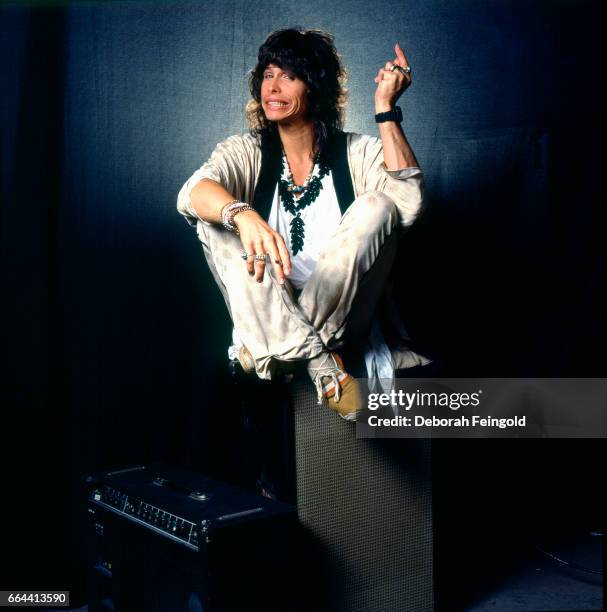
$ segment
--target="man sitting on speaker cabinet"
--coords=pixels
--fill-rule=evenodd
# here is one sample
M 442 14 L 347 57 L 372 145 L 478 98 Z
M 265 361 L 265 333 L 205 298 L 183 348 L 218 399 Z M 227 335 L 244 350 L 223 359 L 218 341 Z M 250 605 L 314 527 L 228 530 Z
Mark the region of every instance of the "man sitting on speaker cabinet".
M 423 194 L 422 173 L 401 127 L 402 113 L 394 104 L 411 83 L 411 69 L 401 46 L 395 44 L 395 58 L 379 69 L 375 78 L 375 118 L 382 139 L 342 131 L 346 92 L 343 86 L 346 74 L 330 34 L 319 30 L 286 29 L 271 33 L 259 49 L 257 64 L 250 76 L 251 100 L 245 109 L 251 130 L 249 134 L 232 136 L 217 145 L 208 161 L 185 183 L 178 196 L 178 209 L 197 230 L 208 263 L 227 304 L 234 326 L 234 344 L 228 352 L 239 359 L 243 369 L 265 380 L 286 371 L 296 362 L 304 362 L 320 398 L 327 397 L 329 407 L 348 420 L 354 420 L 363 400 L 358 382 L 345 371 L 341 353 L 351 343 L 366 338 L 365 359 L 369 378 L 393 378 L 394 369 L 428 364 L 428 360 L 409 349 L 394 307 L 381 322 L 374 315 L 376 305 L 385 288 L 395 255 L 398 231 L 411 225 L 421 210 Z

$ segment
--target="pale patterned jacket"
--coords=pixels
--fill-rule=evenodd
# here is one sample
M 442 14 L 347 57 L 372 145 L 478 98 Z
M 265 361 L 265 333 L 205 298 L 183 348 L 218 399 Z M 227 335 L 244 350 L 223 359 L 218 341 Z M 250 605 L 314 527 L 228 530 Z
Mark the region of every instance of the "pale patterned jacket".
M 381 140 L 375 137 L 351 133 L 339 133 L 343 147 L 336 143 L 334 154 L 335 164 L 331 169 L 342 214 L 353 200 L 368 191 L 378 191 L 390 196 L 398 209 L 401 226 L 405 228 L 411 225 L 422 210 L 424 188 L 422 171 L 417 167 L 391 171 L 385 167 Z M 202 239 L 201 222 L 192 205 L 190 194 L 195 185 L 202 179 L 210 179 L 220 184 L 237 199 L 254 205 L 260 214 L 267 219 L 278 176 L 265 167 L 262 180 L 262 148 L 266 160 L 269 156 L 263 148 L 261 139 L 249 134 L 232 136 L 217 145 L 208 161 L 191 176 L 179 192 L 177 206 L 178 210 L 186 219 L 190 225 L 198 227 L 198 235 Z M 384 388 L 390 386 L 394 376 L 394 370 L 427 364 L 431 361 L 409 349 L 409 339 L 403 327 L 392 301 L 388 298 L 391 306 L 387 309 L 390 314 L 380 322 L 376 320 L 372 327 L 365 358 L 369 378 L 376 382 L 381 378 Z M 385 337 L 390 337 L 389 349 Z

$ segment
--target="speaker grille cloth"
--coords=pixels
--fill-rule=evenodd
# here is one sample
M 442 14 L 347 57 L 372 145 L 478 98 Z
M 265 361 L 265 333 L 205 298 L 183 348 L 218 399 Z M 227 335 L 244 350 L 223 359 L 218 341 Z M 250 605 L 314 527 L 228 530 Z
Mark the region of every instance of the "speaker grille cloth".
M 306 532 L 315 542 L 328 565 L 326 578 L 330 589 L 330 609 L 351 612 L 421 612 L 433 610 L 432 563 L 432 515 L 430 442 L 426 440 L 379 440 L 355 439 L 355 425 L 342 419 L 325 405 L 318 405 L 315 390 L 310 383 L 297 382 L 293 390 L 297 483 L 297 501 L 299 517 Z

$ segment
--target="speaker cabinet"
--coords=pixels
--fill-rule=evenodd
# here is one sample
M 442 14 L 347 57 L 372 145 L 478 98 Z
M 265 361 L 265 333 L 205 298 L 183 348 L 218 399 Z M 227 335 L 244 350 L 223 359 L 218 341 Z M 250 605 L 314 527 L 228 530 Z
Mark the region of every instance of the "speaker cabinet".
M 322 605 L 319 609 L 343 612 L 424 612 L 433 610 L 432 554 L 433 548 L 430 440 L 400 440 L 356 439 L 355 424 L 343 420 L 324 405 L 318 405 L 315 391 L 311 383 L 297 382 L 293 384 L 293 411 L 295 435 L 297 506 L 301 526 L 308 544 L 307 555 L 315 559 L 317 570 L 313 579 Z

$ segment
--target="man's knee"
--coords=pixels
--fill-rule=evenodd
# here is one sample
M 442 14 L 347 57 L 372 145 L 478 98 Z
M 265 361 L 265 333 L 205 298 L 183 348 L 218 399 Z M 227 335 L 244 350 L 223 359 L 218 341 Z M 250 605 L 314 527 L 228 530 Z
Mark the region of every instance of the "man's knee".
M 391 206 L 395 206 L 393 200 L 387 195 L 379 191 L 373 190 L 369 190 L 361 195 L 359 199 L 361 199 L 371 206 L 379 208 L 385 208 L 389 209 Z
M 398 221 L 398 211 L 395 204 L 391 198 L 382 192 L 376 191 L 367 191 L 354 201 L 353 208 L 353 221 L 362 225 L 367 232 L 371 233 L 375 230 L 387 227 L 391 229 L 397 225 Z

